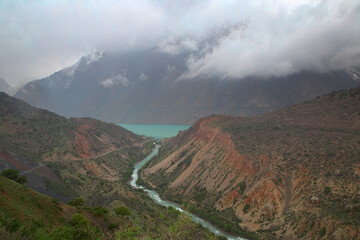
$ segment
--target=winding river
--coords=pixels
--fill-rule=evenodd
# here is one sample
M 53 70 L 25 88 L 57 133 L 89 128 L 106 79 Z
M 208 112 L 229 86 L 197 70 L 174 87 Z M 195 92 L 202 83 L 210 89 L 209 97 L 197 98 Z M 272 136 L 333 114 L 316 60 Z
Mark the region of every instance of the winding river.
M 155 146 L 151 153 L 145 158 L 139 162 L 135 164 L 134 169 L 130 183 L 131 186 L 136 189 L 142 189 L 158 204 L 162 206 L 168 207 L 171 206 L 180 211 L 183 212 L 191 217 L 193 221 L 200 224 L 216 235 L 221 235 L 226 237 L 227 239 L 232 240 L 245 240 L 244 238 L 231 236 L 226 234 L 208 222 L 192 214 L 181 209 L 179 205 L 161 199 L 158 193 L 152 190 L 147 189 L 141 185 L 137 185 L 136 181 L 138 180 L 138 172 L 145 164 L 147 162 L 152 158 L 158 154 L 158 151 L 160 147 L 160 145 L 155 145 Z

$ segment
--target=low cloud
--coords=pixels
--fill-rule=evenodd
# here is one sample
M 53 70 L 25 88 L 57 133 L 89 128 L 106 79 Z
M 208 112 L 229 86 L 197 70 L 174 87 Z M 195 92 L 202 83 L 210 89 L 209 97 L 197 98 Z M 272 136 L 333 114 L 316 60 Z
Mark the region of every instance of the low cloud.
M 0 76 L 14 85 L 49 75 L 76 62 L 80 57 L 94 50 L 120 52 L 124 51 L 154 48 L 168 54 L 178 54 L 186 50 L 194 53 L 188 60 L 189 71 L 183 77 L 218 75 L 233 78 L 240 78 L 251 75 L 262 76 L 281 76 L 298 71 L 307 70 L 324 71 L 360 65 L 360 1 L 332 0 L 258 0 L 248 1 L 188 0 L 178 1 L 144 0 L 126 1 L 108 0 L 77 1 L 63 0 L 43 1 L 27 0 L 0 1 Z
M 189 38 L 185 38 L 187 39 L 166 39 L 158 44 L 157 49 L 158 51 L 169 54 L 174 55 L 178 54 L 185 51 L 197 51 L 198 49 L 198 43 L 196 40 Z
M 99 84 L 104 87 L 107 88 L 111 87 L 115 85 L 121 85 L 125 86 L 125 87 L 129 85 L 130 81 L 125 77 L 120 74 L 119 75 L 109 78 L 106 79 L 100 82 Z
M 289 13 L 279 12 L 262 12 L 262 17 L 255 13 L 255 17 L 251 17 L 246 29 L 232 32 L 216 46 L 212 48 L 202 57 L 192 56 L 188 61 L 189 71 L 180 78 L 206 77 L 216 75 L 226 78 L 241 78 L 251 76 L 267 77 L 272 76 L 283 76 L 300 71 L 305 70 L 322 72 L 341 69 L 360 65 L 360 5 L 350 6 L 343 4 L 331 4 L 326 0 L 314 6 L 301 6 Z
M 139 80 L 143 82 L 148 80 L 150 78 L 144 73 L 143 73 L 139 76 Z

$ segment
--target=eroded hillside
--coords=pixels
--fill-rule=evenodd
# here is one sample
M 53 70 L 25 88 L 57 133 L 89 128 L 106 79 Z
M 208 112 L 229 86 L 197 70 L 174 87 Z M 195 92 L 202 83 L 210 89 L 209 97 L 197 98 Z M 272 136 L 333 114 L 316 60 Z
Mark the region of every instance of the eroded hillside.
M 360 238 L 358 230 L 360 223 L 360 186 L 359 182 L 360 172 L 359 158 L 360 154 L 360 88 L 351 90 L 341 91 L 317 98 L 307 102 L 257 117 L 243 118 L 228 116 L 212 116 L 199 120 L 189 130 L 166 142 L 160 151 L 159 156 L 150 163 L 143 172 L 143 180 L 163 193 L 163 197 L 179 202 L 193 212 L 206 218 L 228 231 L 253 238 L 259 237 L 269 239 L 287 238 L 292 239 L 300 238 L 311 239 L 355 239 Z M 255 234 L 246 234 L 244 230 Z
M 126 183 L 130 178 L 135 162 L 140 160 L 152 150 L 153 144 L 149 139 L 138 136 L 118 126 L 92 119 L 67 119 L 45 110 L 35 108 L 19 100 L 0 92 L 0 170 L 16 169 L 20 171 L 22 180 L 25 176 L 28 182 L 26 185 L 37 191 L 66 202 L 70 200 L 75 208 L 60 203 L 56 199 L 41 195 L 21 185 L 0 176 L 0 239 L 139 239 L 188 239 L 194 235 L 199 239 L 220 239 L 190 220 L 188 216 L 174 209 L 167 209 L 158 205 L 143 191 L 133 189 Z M 85 226 L 74 225 L 72 217 L 78 212 L 83 214 L 89 220 L 83 219 Z

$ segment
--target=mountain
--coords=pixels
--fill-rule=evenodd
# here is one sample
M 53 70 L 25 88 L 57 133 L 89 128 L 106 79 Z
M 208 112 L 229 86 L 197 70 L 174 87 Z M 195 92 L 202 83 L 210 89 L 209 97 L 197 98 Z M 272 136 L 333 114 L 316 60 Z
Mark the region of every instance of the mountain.
M 143 148 L 139 144 L 144 141 L 143 138 L 114 124 L 110 124 L 93 119 L 67 119 L 46 110 L 35 108 L 26 103 L 21 100 L 11 97 L 4 93 L 0 93 L 0 166 L 2 169 L 10 167 L 15 168 L 22 172 L 27 174 L 29 182 L 27 185 L 40 192 L 59 198 L 63 201 L 68 201 L 73 197 L 74 191 L 67 187 L 55 172 L 59 170 L 49 168 L 49 163 L 94 159 L 111 154 L 117 154 L 122 151 L 127 151 L 132 148 Z M 127 157 L 134 155 L 134 151 L 130 154 L 126 154 Z
M 98 120 L 86 118 L 80 119 L 73 118 L 67 119 L 49 111 L 33 107 L 19 99 L 13 98 L 4 93 L 0 93 L 0 104 L 1 144 L 3 150 L 13 150 L 26 156 L 33 161 L 45 160 L 50 158 L 71 159 L 73 160 L 87 158 L 92 158 L 114 150 L 135 145 L 142 141 L 142 137 L 114 124 L 105 123 Z
M 0 77 L 0 92 L 5 92 L 10 95 L 13 95 L 15 92 L 15 88 L 9 85 L 4 79 Z
M 151 160 L 142 173 L 142 182 L 162 193 L 163 197 L 178 203 L 194 213 L 207 219 L 227 231 L 246 236 L 250 239 L 260 236 L 264 239 L 359 239 L 360 211 L 359 179 L 360 175 L 360 88 L 335 92 L 295 105 L 262 115 L 253 117 L 241 117 L 221 115 L 215 115 L 200 119 L 188 130 L 181 133 L 176 137 L 165 142 L 157 158 Z
M 149 238 L 162 239 L 187 239 L 191 236 L 195 236 L 199 239 L 221 239 L 190 220 L 189 216 L 172 208 L 167 209 L 157 204 L 143 191 L 133 189 L 127 184 L 134 167 L 134 163 L 142 159 L 152 150 L 153 144 L 151 140 L 134 134 L 116 125 L 89 118 L 65 118 L 49 111 L 33 107 L 21 100 L 11 97 L 4 93 L 0 93 L 0 170 L 4 170 L 0 175 L 0 239 L 145 239 Z M 12 181 L 4 177 L 9 170 L 13 174 L 17 169 L 20 173 Z M 19 185 L 15 180 L 27 178 L 26 186 Z M 62 203 L 69 202 L 70 206 Z
M 15 96 L 35 106 L 47 109 L 68 117 L 94 117 L 108 122 L 137 123 L 164 123 L 183 124 L 194 123 L 197 119 L 212 114 L 233 114 L 241 116 L 247 116 L 256 115 L 304 101 L 335 90 L 352 88 L 358 86 L 360 75 L 358 69 L 349 69 L 324 73 L 306 72 L 301 72 L 284 77 L 260 78 L 250 77 L 243 79 L 234 79 L 215 77 L 198 77 L 190 79 L 181 79 L 188 70 L 187 63 L 191 55 L 200 53 L 188 51 L 176 54 L 163 53 L 156 48 L 144 51 L 136 51 L 120 53 L 105 53 L 95 52 L 82 58 L 74 65 L 55 73 L 48 77 L 30 82 L 18 91 Z

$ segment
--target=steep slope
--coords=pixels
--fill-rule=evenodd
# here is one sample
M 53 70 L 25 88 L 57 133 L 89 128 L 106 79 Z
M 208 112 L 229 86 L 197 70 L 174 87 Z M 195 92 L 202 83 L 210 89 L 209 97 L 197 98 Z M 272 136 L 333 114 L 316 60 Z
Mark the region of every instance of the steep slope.
M 274 77 L 269 79 L 250 77 L 243 79 L 224 79 L 217 77 L 201 77 L 194 79 L 178 80 L 187 70 L 187 61 L 192 54 L 200 54 L 196 52 L 186 52 L 179 54 L 167 54 L 154 49 L 149 50 L 120 53 L 102 53 L 96 52 L 82 58 L 74 65 L 43 79 L 32 81 L 19 90 L 15 96 L 35 106 L 47 109 L 62 115 L 80 117 L 88 116 L 111 122 L 134 123 L 171 123 L 184 124 L 193 123 L 199 118 L 212 114 L 233 114 L 243 116 L 249 116 L 263 113 L 286 106 L 301 102 L 337 90 L 359 86 L 359 72 L 355 69 L 351 69 L 325 73 L 301 72 L 284 77 Z
M 17 152 L 27 155 L 34 161 L 48 158 L 50 157 L 74 159 L 87 158 L 94 157 L 119 148 L 129 146 L 142 141 L 142 138 L 118 126 L 92 119 L 67 119 L 45 110 L 34 108 L 22 101 L 11 97 L 3 93 L 0 93 L 0 124 L 1 143 L 3 150 L 10 150 L 15 147 Z
M 360 223 L 360 185 L 358 180 L 360 176 L 359 160 L 360 152 L 360 88 L 336 92 L 296 105 L 257 117 L 243 118 L 232 116 L 210 116 L 197 121 L 189 130 L 166 142 L 160 151 L 158 158 L 153 160 L 143 171 L 143 180 L 163 193 L 164 197 L 183 204 L 195 213 L 207 218 L 227 231 L 241 234 L 243 230 L 257 233 L 267 239 L 278 238 L 295 239 L 299 238 L 310 239 L 359 239 L 358 227 Z
M 66 215 L 63 209 L 63 205 L 54 199 L 44 195 L 39 194 L 25 187 L 2 176 L 0 176 L 0 235 L 1 239 L 31 239 L 31 237 L 37 230 L 42 229 L 45 231 L 50 231 L 62 224 L 66 223 Z M 76 211 L 74 208 L 73 215 Z
M 120 165 L 128 165 L 131 158 L 137 156 L 137 151 L 142 154 L 143 147 L 139 145 L 145 140 L 143 138 L 128 131 L 116 125 L 107 123 L 92 119 L 67 119 L 45 110 L 35 108 L 20 100 L 9 96 L 4 93 L 0 93 L 0 164 L 1 169 L 9 168 L 15 168 L 28 176 L 29 181 L 28 185 L 36 190 L 59 198 L 63 201 L 69 201 L 75 194 L 71 186 L 63 187 L 64 179 L 59 179 L 59 175 L 54 172 L 56 169 L 49 168 L 49 162 L 57 162 L 87 160 L 88 162 L 94 159 L 110 154 L 119 154 L 123 151 Z M 106 173 L 106 164 L 103 164 L 99 169 Z M 113 175 L 108 174 L 109 177 Z
M 31 240 L 46 239 L 50 240 L 61 239 L 71 239 L 75 240 L 86 239 L 104 239 L 109 240 L 114 239 L 145 238 L 149 233 L 138 227 L 139 221 L 130 216 L 124 217 L 115 213 L 113 208 L 109 211 L 104 208 L 94 208 L 84 205 L 74 207 L 60 203 L 56 199 L 40 194 L 2 176 L 0 176 L 0 238 L 3 240 L 22 239 Z M 144 209 L 147 214 L 147 207 L 151 206 L 153 212 L 163 217 L 159 219 L 145 215 L 139 216 L 150 218 L 155 223 L 158 230 L 150 234 L 155 237 L 177 239 L 184 239 L 190 236 L 196 235 L 200 239 L 219 239 L 208 232 L 191 221 L 188 217 L 174 209 L 164 209 L 156 206 L 155 203 L 150 203 L 146 201 Z M 80 218 L 81 222 L 75 220 Z M 131 215 L 131 211 L 127 213 Z

